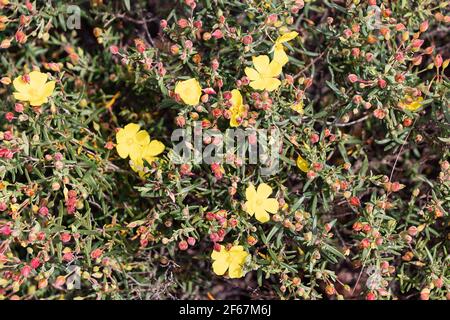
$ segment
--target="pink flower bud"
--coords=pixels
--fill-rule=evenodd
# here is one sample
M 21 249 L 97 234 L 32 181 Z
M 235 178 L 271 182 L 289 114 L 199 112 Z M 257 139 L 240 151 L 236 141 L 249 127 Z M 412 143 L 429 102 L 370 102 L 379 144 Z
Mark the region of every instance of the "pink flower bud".
M 219 39 L 223 38 L 223 34 L 221 30 L 220 29 L 216 29 L 212 34 L 212 35 L 215 39 Z
M 354 83 L 358 81 L 358 79 L 357 75 L 353 74 L 349 74 L 351 75 L 348 75 L 348 80 L 352 83 Z

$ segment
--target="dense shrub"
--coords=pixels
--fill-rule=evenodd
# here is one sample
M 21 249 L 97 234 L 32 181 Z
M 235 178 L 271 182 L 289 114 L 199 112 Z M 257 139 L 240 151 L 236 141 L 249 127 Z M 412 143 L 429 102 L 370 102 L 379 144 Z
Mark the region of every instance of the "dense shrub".
M 449 220 L 450 196 L 448 66 L 449 1 L 184 0 L 180 1 L 54 1 L 0 0 L 0 117 L 0 299 L 72 298 L 123 299 L 209 298 L 354 299 L 450 299 Z M 251 163 L 248 155 L 226 154 L 226 161 L 210 163 L 179 160 L 171 138 L 176 129 L 192 129 L 198 122 L 203 130 L 246 129 L 245 151 L 257 143 L 251 129 L 265 129 L 280 135 L 269 139 L 267 148 L 275 147 L 279 160 L 275 174 L 268 175 L 259 169 L 274 163 Z M 220 143 L 218 137 L 202 136 L 203 147 Z

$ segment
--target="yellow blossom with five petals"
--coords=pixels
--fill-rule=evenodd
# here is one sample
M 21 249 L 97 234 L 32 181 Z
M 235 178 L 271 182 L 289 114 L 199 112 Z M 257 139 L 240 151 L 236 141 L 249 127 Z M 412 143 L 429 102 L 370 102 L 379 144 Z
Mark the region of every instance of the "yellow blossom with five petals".
M 195 106 L 199 104 L 200 98 L 202 93 L 202 89 L 199 83 L 196 79 L 192 78 L 187 80 L 178 82 L 175 87 L 175 93 L 178 94 L 184 103 L 191 106 Z
M 150 138 L 147 132 L 143 130 L 139 130 L 140 126 L 137 124 L 131 123 L 120 129 L 119 130 L 116 135 L 117 144 L 116 147 L 118 153 L 120 157 L 124 159 L 129 156 L 132 160 L 136 160 L 141 157 L 144 147 L 150 143 Z
M 214 273 L 218 275 L 224 275 L 228 271 L 228 276 L 231 278 L 240 278 L 244 276 L 243 269 L 244 264 L 246 260 L 249 255 L 249 253 L 244 250 L 243 246 L 233 246 L 227 250 L 222 244 L 220 247 L 220 251 L 213 250 L 211 257 L 214 261 L 212 265 Z
M 31 106 L 39 107 L 43 104 L 48 102 L 48 99 L 52 94 L 55 88 L 55 81 L 51 81 L 47 82 L 49 76 L 45 73 L 42 73 L 38 71 L 34 71 L 24 76 L 20 76 L 16 78 L 13 82 L 14 87 L 17 92 L 13 93 L 15 99 L 26 102 L 29 102 Z
M 285 34 L 277 38 L 277 40 L 276 40 L 273 48 L 274 52 L 274 56 L 273 60 L 277 62 L 282 66 L 284 66 L 289 60 L 287 55 L 285 52 L 284 46 L 283 44 L 287 42 L 292 40 L 298 36 L 298 33 L 294 31 Z
M 250 80 L 250 85 L 253 89 L 258 90 L 263 90 L 274 91 L 280 86 L 281 82 L 277 77 L 281 74 L 282 70 L 282 66 L 278 62 L 274 61 L 271 62 L 267 55 L 261 55 L 253 58 L 252 57 L 254 68 L 245 67 L 245 72 L 247 76 Z
M 278 201 L 274 198 L 269 198 L 272 192 L 272 188 L 265 183 L 261 183 L 256 191 L 254 184 L 249 185 L 246 190 L 246 199 L 245 208 L 246 212 L 252 216 L 255 215 L 256 219 L 262 223 L 269 221 L 270 217 L 268 213 L 269 212 L 273 214 L 277 212 L 279 207 Z

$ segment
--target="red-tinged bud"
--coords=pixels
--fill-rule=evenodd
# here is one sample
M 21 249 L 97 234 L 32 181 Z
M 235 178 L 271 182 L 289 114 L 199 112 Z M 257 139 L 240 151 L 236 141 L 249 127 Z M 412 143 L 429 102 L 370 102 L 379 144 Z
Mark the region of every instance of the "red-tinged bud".
M 26 1 L 25 5 L 28 11 L 32 12 L 34 10 L 33 5 L 29 0 L 26 0 Z
M 370 240 L 366 238 L 365 237 L 362 241 L 361 239 L 360 246 L 362 249 L 366 249 L 370 247 Z
M 422 31 L 422 33 L 427 31 L 429 26 L 429 24 L 428 20 L 426 20 L 421 23 L 419 29 L 421 33 Z
M 61 241 L 64 243 L 66 243 L 70 241 L 71 239 L 71 235 L 68 233 L 62 233 L 60 236 Z
M 356 207 L 360 207 L 361 204 L 359 198 L 355 196 L 351 197 L 349 200 L 349 204 L 352 206 Z
M 219 39 L 223 38 L 223 34 L 221 30 L 220 29 L 216 29 L 212 34 L 212 35 L 215 39 Z
M 214 250 L 218 252 L 222 251 L 221 250 L 221 248 L 220 244 L 216 243 L 214 245 Z
M 313 180 L 317 175 L 316 172 L 315 172 L 311 170 L 307 172 L 307 177 L 309 180 Z
M 422 56 L 417 56 L 412 59 L 412 64 L 415 66 L 419 66 L 422 62 Z
M 407 28 L 405 26 L 403 23 L 400 23 L 395 26 L 396 31 L 401 31 Z
M 196 243 L 196 239 L 193 237 L 189 237 L 187 238 L 187 242 L 190 246 L 194 246 Z
M 243 37 L 242 40 L 241 40 L 244 45 L 248 45 L 252 43 L 253 41 L 253 39 L 251 35 L 247 35 Z
M 216 93 L 216 91 L 212 88 L 211 87 L 203 89 L 203 92 L 210 95 L 215 95 Z
M 90 255 L 92 259 L 96 259 L 102 256 L 103 252 L 104 251 L 98 248 L 94 250 L 93 250 Z
M 423 45 L 424 41 L 425 40 L 419 39 L 414 39 L 412 42 L 412 47 L 417 49 L 421 47 Z
M 180 18 L 177 22 L 177 25 L 181 28 L 183 29 L 188 27 L 189 25 L 189 21 L 183 18 L 181 20 Z
M 429 47 L 428 47 L 424 49 L 424 53 L 429 55 L 433 53 L 434 52 L 434 48 L 435 47 L 431 46 Z
M 115 55 L 119 53 L 119 48 L 115 45 L 111 45 L 109 49 L 110 49 L 111 54 Z
M 356 58 L 358 58 L 360 55 L 360 49 L 358 48 L 353 48 L 351 51 L 351 55 Z
M 382 79 L 378 79 L 378 86 L 383 89 L 386 88 L 387 84 L 386 80 Z
M 41 262 L 39 258 L 33 258 L 30 263 L 30 264 L 33 269 L 37 269 L 40 266 Z
M 201 29 L 203 25 L 202 21 L 197 20 L 196 22 L 195 20 L 193 24 L 195 28 L 200 29 Z
M 167 20 L 163 19 L 160 21 L 160 26 L 163 30 L 164 29 L 166 28 L 168 24 Z
M 12 112 L 8 112 L 5 114 L 5 118 L 8 122 L 12 122 L 14 119 L 14 114 Z
M 320 138 L 318 134 L 314 133 L 310 135 L 310 141 L 313 145 L 314 144 L 318 142 Z
M 373 54 L 369 52 L 370 53 L 366 53 L 365 58 L 367 62 L 371 62 L 372 61 L 374 56 L 373 55 Z
M 351 75 L 348 75 L 348 80 L 352 83 L 354 83 L 358 81 L 358 79 L 357 75 L 353 74 L 349 74 Z
M 176 123 L 178 127 L 184 127 L 186 123 L 186 120 L 184 116 L 180 116 L 176 117 Z
M 442 54 L 438 54 L 437 56 L 436 54 L 435 61 L 434 63 L 436 68 L 440 68 L 441 67 L 443 63 L 443 59 L 441 55 Z
M 46 206 L 42 206 L 39 210 L 39 214 L 42 216 L 47 216 L 49 212 L 49 210 Z
M 360 31 L 360 25 L 355 23 L 355 25 L 354 23 L 351 27 L 352 32 L 355 33 L 359 33 Z
M 15 38 L 18 43 L 23 44 L 27 41 L 27 37 L 25 33 L 21 31 L 17 31 L 15 35 Z
M 345 29 L 343 32 L 343 33 L 346 38 L 350 38 L 352 35 L 353 34 L 352 30 L 349 29 Z
M 392 11 L 389 9 L 387 8 L 383 10 L 382 13 L 383 17 L 387 18 L 391 16 L 392 15 Z
M 21 275 L 25 278 L 29 277 L 31 273 L 32 269 L 30 266 L 26 265 L 21 269 Z
M 178 248 L 182 251 L 184 251 L 188 249 L 188 243 L 184 240 L 180 241 L 178 244 Z
M 215 220 L 216 216 L 213 212 L 207 212 L 205 215 L 206 220 L 211 221 Z
M 268 16 L 267 20 L 267 24 L 273 24 L 277 22 L 278 20 L 278 16 L 276 14 L 272 14 Z
M 408 234 L 411 236 L 416 236 L 418 232 L 418 231 L 417 227 L 413 226 L 412 226 L 408 228 Z
M 27 25 L 30 21 L 31 20 L 30 17 L 23 15 L 21 15 L 19 19 L 19 23 L 22 27 L 23 26 Z
M 405 76 L 402 74 L 396 74 L 395 78 L 396 82 L 401 83 L 405 81 Z
M 442 278 L 438 278 L 434 280 L 433 279 L 433 284 L 437 287 L 435 288 L 439 288 L 439 289 L 443 287 L 444 283 L 443 279 Z
M 399 62 L 402 62 L 404 59 L 404 54 L 402 52 L 398 52 L 395 56 L 395 60 Z
M 412 119 L 408 117 L 409 118 L 405 118 L 402 123 L 403 123 L 403 126 L 406 127 L 410 127 L 412 125 L 413 121 Z
M 430 289 L 426 288 L 425 288 L 421 290 L 420 295 L 420 299 L 423 300 L 429 300 L 430 293 Z
M 376 300 L 376 296 L 373 292 L 369 292 L 366 296 L 366 300 Z

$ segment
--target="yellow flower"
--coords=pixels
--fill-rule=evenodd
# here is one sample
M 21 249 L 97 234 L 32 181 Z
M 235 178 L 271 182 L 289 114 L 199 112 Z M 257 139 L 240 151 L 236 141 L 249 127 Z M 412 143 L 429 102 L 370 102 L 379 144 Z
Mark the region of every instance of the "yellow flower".
M 55 81 L 51 81 L 47 82 L 48 76 L 47 74 L 37 71 L 33 71 L 27 75 L 17 77 L 13 82 L 14 87 L 17 92 L 13 92 L 15 99 L 22 101 L 29 102 L 31 106 L 40 106 L 43 104 L 48 102 L 48 97 L 51 96 L 55 88 Z
M 232 96 L 231 101 L 232 102 L 232 106 L 230 109 L 231 113 L 230 124 L 231 127 L 238 127 L 240 124 L 246 110 L 243 103 L 243 99 L 241 94 L 239 90 L 235 89 L 231 92 Z
M 303 101 L 299 101 L 301 102 L 297 102 L 292 105 L 291 104 L 291 109 L 295 111 L 301 115 L 303 115 L 304 111 L 303 109 L 304 105 Z
M 133 171 L 138 172 L 141 177 L 145 175 L 144 168 L 144 160 L 150 163 L 154 162 L 160 154 L 164 151 L 165 147 L 163 143 L 157 140 L 151 140 L 150 143 L 142 147 L 140 150 L 141 153 L 136 158 L 131 160 L 131 167 Z
M 418 110 L 423 104 L 423 97 L 421 97 L 421 96 L 414 99 L 414 98 L 408 95 L 407 95 L 404 100 L 399 103 L 399 106 L 412 112 L 414 112 Z
M 299 155 L 296 161 L 297 167 L 302 171 L 306 173 L 309 171 L 309 165 L 307 161 L 300 155 Z
M 230 278 L 240 278 L 244 276 L 243 270 L 243 266 L 249 254 L 244 250 L 243 246 L 234 246 L 227 250 L 224 246 L 220 245 L 221 250 L 219 251 L 213 250 L 211 257 L 214 261 L 212 265 L 214 273 L 218 275 L 224 275 L 227 270 Z
M 289 61 L 288 58 L 287 54 L 285 52 L 283 44 L 293 39 L 298 36 L 298 33 L 294 31 L 287 33 L 277 38 L 274 45 L 274 56 L 273 60 L 277 62 L 282 66 L 283 66 Z
M 196 79 L 192 78 L 187 80 L 178 82 L 175 87 L 175 93 L 178 94 L 185 104 L 189 105 L 194 106 L 198 104 L 202 93 L 202 89 L 199 83 Z
M 274 61 L 270 62 L 269 56 L 265 55 L 260 55 L 252 58 L 255 69 L 246 67 L 245 72 L 248 78 L 251 80 L 250 85 L 253 89 L 258 90 L 266 90 L 271 91 L 276 90 L 280 86 L 281 82 L 280 80 L 276 78 L 282 71 L 282 66 L 278 62 Z
M 117 144 L 116 148 L 118 153 L 120 157 L 124 159 L 130 156 L 131 160 L 135 160 L 142 156 L 143 148 L 150 143 L 150 139 L 148 134 L 146 131 L 142 130 L 139 131 L 140 127 L 138 124 L 131 123 L 122 128 L 118 131 L 116 135 Z
M 272 192 L 272 188 L 268 185 L 264 183 L 259 185 L 257 191 L 252 183 L 246 190 L 246 198 L 247 200 L 245 204 L 246 212 L 252 216 L 255 214 L 256 219 L 262 223 L 269 221 L 270 217 L 268 213 L 269 212 L 273 214 L 277 212 L 279 206 L 278 201 L 274 198 L 268 198 Z

